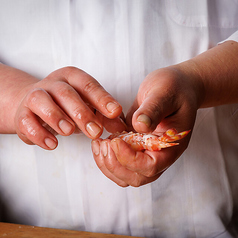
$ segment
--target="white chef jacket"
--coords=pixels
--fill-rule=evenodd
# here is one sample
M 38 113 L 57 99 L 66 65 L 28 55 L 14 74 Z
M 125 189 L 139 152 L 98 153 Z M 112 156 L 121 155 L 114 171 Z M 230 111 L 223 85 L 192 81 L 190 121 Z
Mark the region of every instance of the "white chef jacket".
M 90 139 L 83 135 L 74 135 L 67 137 L 58 136 L 59 146 L 55 151 L 46 151 L 36 146 L 25 145 L 16 135 L 0 135 L 0 195 L 2 220 L 9 219 L 14 222 L 42 226 L 147 237 L 234 237 L 238 230 L 238 157 L 238 147 L 237 104 L 199 110 L 194 130 L 188 148 L 178 160 L 156 181 L 138 188 L 121 188 L 104 176 L 95 164 L 90 147 Z M 225 1 L 155 0 L 26 0 L 22 1 L 12 0 L 0 0 L 0 61 L 13 67 L 19 68 L 41 79 L 56 69 L 70 65 L 83 69 L 97 79 L 121 104 L 125 113 L 133 102 L 140 84 L 148 73 L 156 69 L 181 62 L 191 58 L 226 39 L 238 40 L 238 2 L 234 0 Z

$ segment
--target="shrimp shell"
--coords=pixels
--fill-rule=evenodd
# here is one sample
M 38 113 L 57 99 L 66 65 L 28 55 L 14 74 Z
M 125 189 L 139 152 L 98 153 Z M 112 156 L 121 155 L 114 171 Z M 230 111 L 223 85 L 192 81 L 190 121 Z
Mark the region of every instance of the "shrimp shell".
M 134 150 L 138 151 L 142 150 L 157 151 L 162 149 L 163 148 L 171 147 L 172 146 L 178 145 L 180 143 L 175 142 L 185 137 L 191 131 L 189 130 L 178 133 L 176 129 L 172 128 L 164 132 L 162 136 L 158 136 L 150 134 L 144 134 L 140 133 L 128 132 L 117 133 L 113 134 L 108 137 L 109 139 L 120 138 L 130 145 Z

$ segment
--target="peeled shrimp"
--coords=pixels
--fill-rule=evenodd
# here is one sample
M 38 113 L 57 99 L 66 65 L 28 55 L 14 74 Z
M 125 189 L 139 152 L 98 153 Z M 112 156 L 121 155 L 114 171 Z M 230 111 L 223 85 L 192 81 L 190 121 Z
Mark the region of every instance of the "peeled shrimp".
M 117 133 L 113 134 L 108 137 L 110 139 L 116 138 L 120 138 L 130 145 L 133 149 L 137 151 L 144 150 L 157 151 L 163 149 L 161 148 L 165 148 L 177 145 L 180 143 L 174 142 L 180 140 L 186 136 L 191 131 L 189 130 L 178 133 L 176 129 L 170 129 L 165 132 L 164 132 L 162 136 L 158 136 L 150 134 L 144 134 L 131 132 L 127 132 Z

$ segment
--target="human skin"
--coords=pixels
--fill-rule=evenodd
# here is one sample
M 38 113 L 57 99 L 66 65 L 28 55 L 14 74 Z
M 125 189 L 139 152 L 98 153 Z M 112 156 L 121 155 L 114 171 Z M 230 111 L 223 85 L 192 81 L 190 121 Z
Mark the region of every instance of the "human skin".
M 57 148 L 58 142 L 55 134 L 59 134 L 64 136 L 68 136 L 75 132 L 80 130 L 87 136 L 92 139 L 98 138 L 102 134 L 104 126 L 109 131 L 113 132 L 113 128 L 125 129 L 125 124 L 119 117 L 122 111 L 122 107 L 95 79 L 85 72 L 75 67 L 66 67 L 55 71 L 42 80 L 40 80 L 20 70 L 1 64 L 0 65 L 0 102 L 0 133 L 5 134 L 17 133 L 20 138 L 27 144 L 35 144 L 45 149 L 51 150 Z
M 189 130 L 193 128 L 195 122 L 197 110 L 200 108 L 210 107 L 238 102 L 238 43 L 233 41 L 228 41 L 201 54 L 196 57 L 182 63 L 154 71 L 147 76 L 140 86 L 137 96 L 132 106 L 127 115 L 126 120 L 129 128 L 141 133 L 151 133 L 158 135 L 170 128 L 175 128 L 179 131 Z M 103 173 L 110 179 L 120 186 L 125 187 L 130 185 L 137 187 L 154 181 L 159 178 L 164 171 L 175 162 L 188 146 L 191 134 L 179 142 L 179 146 L 167 148 L 160 151 L 135 151 L 126 143 L 122 140 L 118 138 L 112 140 L 106 139 L 97 139 L 92 141 L 92 149 L 96 163 Z
M 0 133 L 17 133 L 24 142 L 30 144 L 35 144 L 49 150 L 56 149 L 58 142 L 56 136 L 44 127 L 45 123 L 57 133 L 67 137 L 79 129 L 87 136 L 92 139 L 92 149 L 96 163 L 104 174 L 120 186 L 140 186 L 158 179 L 163 172 L 184 152 L 188 145 L 191 134 L 182 140 L 179 146 L 169 148 L 156 152 L 147 151 L 141 152 L 134 151 L 123 141 L 119 139 L 107 140 L 98 139 L 102 133 L 103 126 L 110 132 L 121 131 L 125 129 L 125 124 L 119 119 L 122 109 L 119 103 L 109 94 L 103 88 L 95 79 L 83 71 L 73 67 L 66 67 L 53 72 L 42 81 L 20 70 L 0 64 Z M 238 43 L 229 40 L 188 61 L 152 72 L 145 79 L 141 85 L 136 98 L 126 117 L 127 129 L 147 133 L 152 133 L 159 135 L 166 130 L 173 127 L 180 131 L 188 130 L 193 128 L 198 108 L 209 107 L 238 102 L 237 88 L 238 66 L 233 62 L 238 62 Z

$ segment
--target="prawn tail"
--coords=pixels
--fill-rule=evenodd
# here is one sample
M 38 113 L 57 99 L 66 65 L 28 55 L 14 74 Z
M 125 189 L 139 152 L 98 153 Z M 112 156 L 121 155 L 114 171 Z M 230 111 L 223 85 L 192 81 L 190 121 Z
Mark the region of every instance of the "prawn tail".
M 172 128 L 173 129 L 169 129 L 165 132 L 164 133 L 159 139 L 160 141 L 165 142 L 172 142 L 180 140 L 188 135 L 191 130 L 189 130 L 178 133 L 176 129 Z

